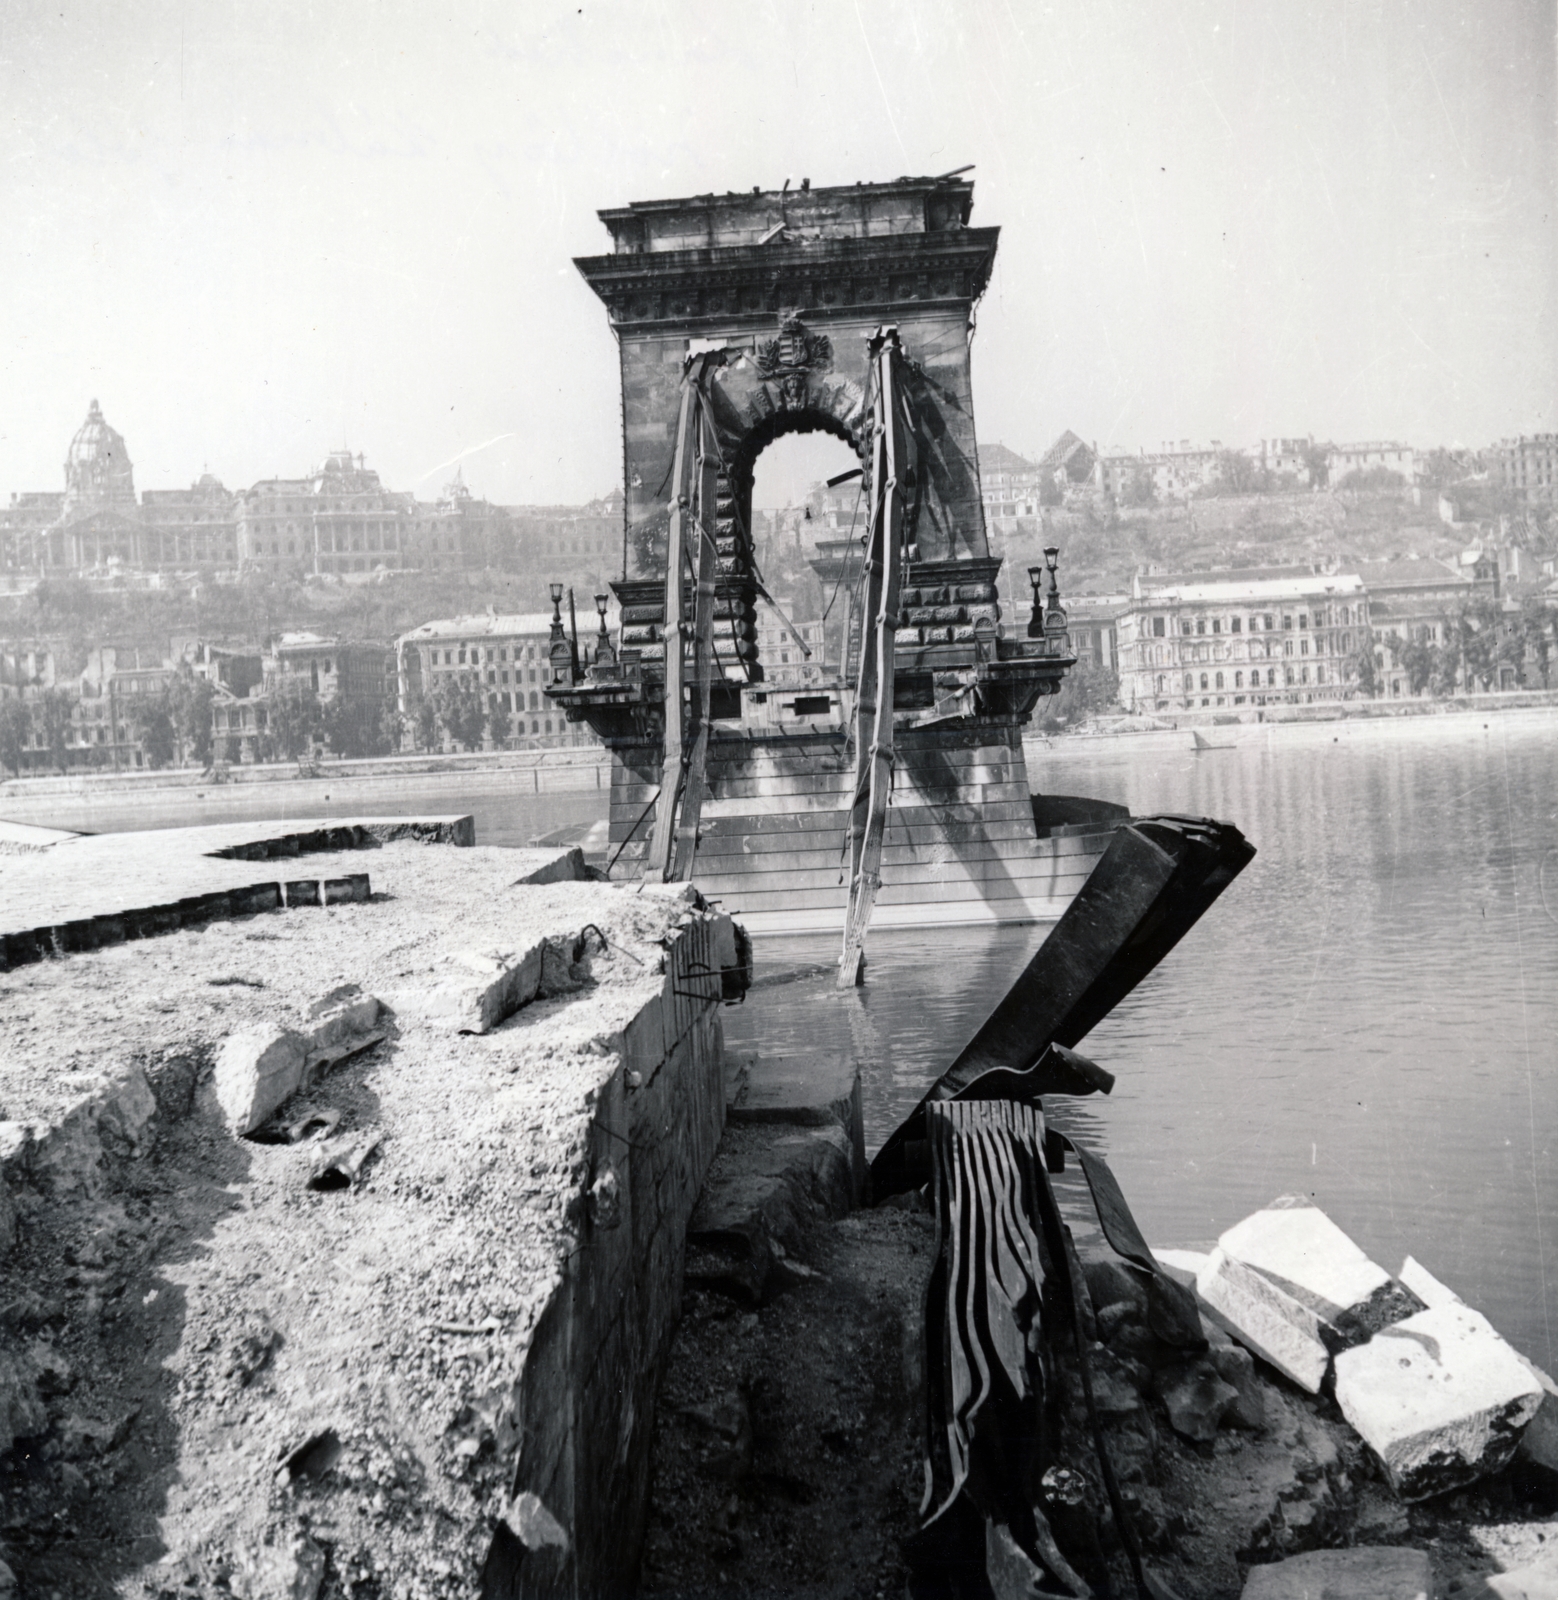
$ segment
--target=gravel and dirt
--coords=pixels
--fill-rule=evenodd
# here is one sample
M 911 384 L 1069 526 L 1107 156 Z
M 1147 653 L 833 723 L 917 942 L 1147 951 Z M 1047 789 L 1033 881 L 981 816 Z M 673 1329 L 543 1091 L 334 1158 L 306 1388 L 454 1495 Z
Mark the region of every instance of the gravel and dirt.
M 692 1293 L 676 1340 L 656 1422 L 653 1490 L 643 1592 L 660 1600 L 707 1600 L 727 1596 L 822 1600 L 895 1600 L 906 1592 L 902 1543 L 918 1527 L 924 1419 L 919 1367 L 924 1298 L 936 1240 L 930 1215 L 893 1206 L 815 1224 L 781 1291 L 756 1310 L 707 1291 Z M 1095 1386 L 1123 1493 L 1151 1569 L 1184 1600 L 1237 1600 L 1252 1567 L 1311 1550 L 1367 1546 L 1410 1546 L 1429 1553 L 1439 1600 L 1494 1600 L 1484 1578 L 1522 1565 L 1558 1544 L 1558 1483 L 1539 1469 L 1519 1463 L 1484 1483 L 1416 1505 L 1401 1505 L 1332 1401 L 1303 1392 L 1266 1365 L 1239 1355 L 1236 1366 L 1249 1377 L 1239 1415 L 1207 1429 L 1163 1399 L 1183 1355 L 1158 1345 L 1139 1314 L 1116 1303 L 1090 1346 Z M 1083 1477 L 1098 1543 L 1088 1576 L 1099 1596 L 1133 1594 L 1087 1436 L 1073 1360 L 1067 1361 L 1062 1435 L 1067 1463 Z M 1072 1217 L 1091 1281 L 1118 1282 L 1121 1270 L 1080 1216 Z

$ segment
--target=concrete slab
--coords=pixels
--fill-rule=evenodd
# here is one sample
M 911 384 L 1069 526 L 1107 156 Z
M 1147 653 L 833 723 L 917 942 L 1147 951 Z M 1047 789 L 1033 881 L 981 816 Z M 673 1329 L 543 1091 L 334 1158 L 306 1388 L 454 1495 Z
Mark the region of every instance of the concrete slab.
M 0 971 L 51 955 L 66 954 L 281 905 L 320 905 L 367 898 L 370 887 L 366 872 L 324 880 L 278 863 L 304 857 L 370 849 L 401 839 L 466 846 L 474 845 L 474 824 L 470 815 L 255 820 L 188 828 L 82 835 L 7 826 L 10 845 L 0 838 Z M 546 882 L 590 876 L 577 850 L 512 852 L 520 881 Z M 283 896 L 282 882 L 297 887 Z
M 1514 1454 L 1522 1432 L 1542 1404 L 1543 1388 L 1531 1371 L 1481 1314 L 1457 1302 L 1427 1309 L 1377 1333 L 1367 1344 L 1343 1351 L 1335 1359 L 1335 1395 L 1342 1412 L 1380 1460 L 1395 1491 L 1404 1500 L 1417 1500 L 1469 1483 L 1504 1466 Z
M 1402 1547 L 1361 1547 L 1351 1549 L 1308 1552 L 1271 1565 L 1254 1567 L 1242 1592 L 1242 1600 L 1435 1600 L 1431 1565 L 1426 1552 Z
M 728 1121 L 738 1125 L 778 1125 L 841 1128 L 850 1142 L 856 1198 L 862 1194 L 866 1171 L 859 1064 L 833 1056 L 807 1054 L 786 1056 L 752 1056 L 744 1086 L 727 1111 Z

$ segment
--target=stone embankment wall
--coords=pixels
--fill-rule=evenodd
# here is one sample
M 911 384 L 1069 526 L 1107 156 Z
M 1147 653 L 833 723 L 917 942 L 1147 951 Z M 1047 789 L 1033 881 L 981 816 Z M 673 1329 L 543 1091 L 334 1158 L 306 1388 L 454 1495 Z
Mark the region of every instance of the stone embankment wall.
M 527 1420 L 513 1487 L 517 1505 L 541 1508 L 574 1536 L 567 1545 L 547 1541 L 545 1524 L 525 1526 L 522 1512 L 500 1523 L 481 1589 L 485 1597 L 625 1593 L 637 1570 L 644 1534 L 649 1478 L 649 1449 L 656 1395 L 681 1306 L 684 1242 L 693 1208 L 720 1140 L 725 1118 L 725 1064 L 717 1001 L 707 997 L 709 971 L 735 965 L 734 929 L 726 917 L 691 922 L 669 949 L 664 987 L 608 1043 L 618 1064 L 599 1091 L 588 1137 L 588 1164 L 593 1173 L 592 1226 L 584 1249 L 571 1255 L 532 1345 L 518 1410 Z
M 635 892 L 584 878 L 577 855 L 434 848 L 400 840 L 372 854 L 372 898 L 209 920 L 150 938 L 41 958 L 0 974 L 8 1047 L 0 1072 L 0 1484 L 8 1509 L 3 1556 L 23 1593 L 207 1594 L 321 1600 L 604 1593 L 624 1588 L 639 1560 L 656 1387 L 679 1308 L 684 1234 L 726 1114 L 720 1004 L 745 984 L 744 937 L 688 889 Z M 288 875 L 334 878 L 363 856 L 307 855 Z

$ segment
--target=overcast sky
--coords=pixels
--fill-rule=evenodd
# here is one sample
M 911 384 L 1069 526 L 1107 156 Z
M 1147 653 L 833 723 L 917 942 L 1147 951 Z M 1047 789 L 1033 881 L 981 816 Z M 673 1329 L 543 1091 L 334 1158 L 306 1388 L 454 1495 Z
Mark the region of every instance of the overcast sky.
M 126 438 L 140 488 L 185 485 L 206 466 L 231 486 L 305 472 L 331 448 L 361 450 L 392 487 L 435 493 L 459 458 L 474 490 L 504 502 L 579 501 L 621 478 L 615 341 L 570 258 L 608 248 L 596 207 L 803 178 L 819 186 L 975 166 L 975 222 L 1004 230 L 973 350 L 979 436 L 1037 453 L 1067 426 L 1105 446 L 1298 434 L 1469 443 L 1555 428 L 1554 7 L 1536 0 L 1144 0 L 1035 4 L 1017 0 L 633 0 L 625 4 L 470 3 L 7 0 L 0 12 L 0 492 L 60 487 L 63 454 L 93 395 Z

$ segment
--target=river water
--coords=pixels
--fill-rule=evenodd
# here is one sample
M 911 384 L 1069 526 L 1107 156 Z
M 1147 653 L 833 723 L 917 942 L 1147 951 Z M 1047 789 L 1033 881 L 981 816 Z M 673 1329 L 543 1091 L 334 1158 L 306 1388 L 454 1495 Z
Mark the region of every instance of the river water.
M 1389 1270 L 1412 1252 L 1543 1366 L 1558 1367 L 1558 843 L 1558 714 L 1546 711 L 1214 730 L 1230 747 L 1193 754 L 1188 732 L 1030 746 L 1033 787 L 1118 801 L 1134 811 L 1202 814 L 1237 823 L 1260 854 L 1158 971 L 1080 1045 L 1118 1078 L 1108 1099 L 1046 1102 L 1054 1118 L 1107 1154 L 1151 1243 L 1200 1245 L 1280 1193 L 1307 1192 Z M 825 977 L 759 988 L 724 1016 L 731 1047 L 780 1054 L 823 1050 L 859 1060 L 864 1077 L 868 1146 L 875 1148 L 968 1038 L 1045 934 L 1044 928 L 872 935 L 867 987 L 839 996 Z M 512 777 L 441 779 L 317 788 L 291 815 L 474 811 L 480 843 L 521 845 L 540 832 L 604 815 L 604 792 L 517 794 Z M 159 827 L 263 813 L 258 793 L 58 817 L 61 827 Z M 834 957 L 832 940 L 765 940 L 758 948 L 760 974 Z
M 1188 732 L 1030 747 L 1033 787 L 1123 802 L 1136 814 L 1181 812 L 1234 821 L 1260 852 L 1167 962 L 1079 1046 L 1118 1078 L 1110 1098 L 1045 1102 L 1056 1120 L 1107 1154 L 1151 1243 L 1200 1245 L 1277 1194 L 1306 1192 L 1390 1271 L 1411 1252 L 1545 1367 L 1558 1359 L 1558 716 L 1540 712 L 1214 730 L 1233 747 L 1193 754 Z M 760 989 L 727 1017 L 727 1036 L 737 1048 L 852 1053 L 864 1069 L 868 1146 L 877 1146 L 969 1036 L 1035 948 L 1045 929 L 871 937 L 867 988 L 839 997 L 824 979 Z M 759 946 L 768 963 L 829 960 L 831 942 L 793 940 Z

